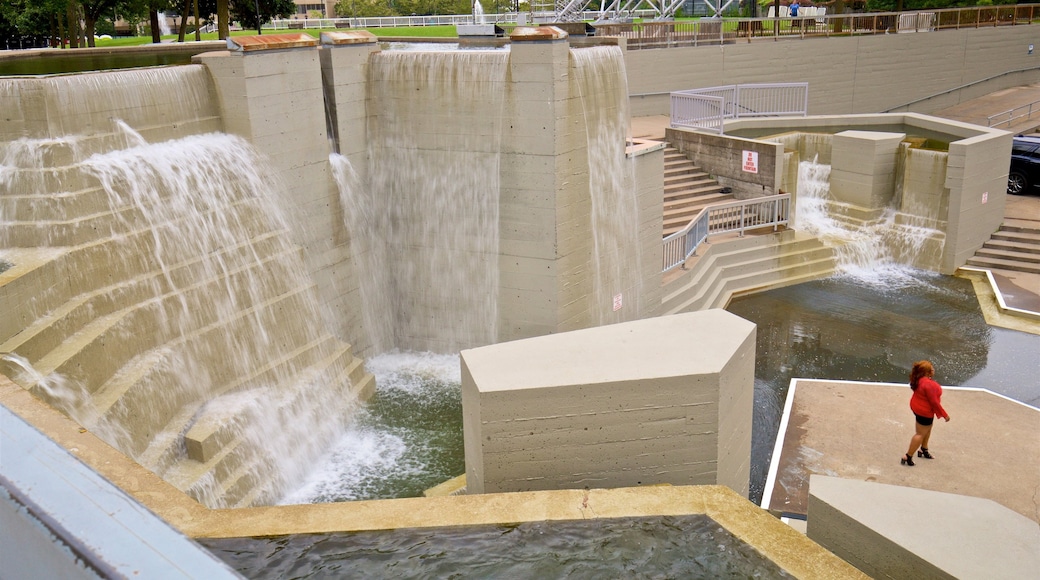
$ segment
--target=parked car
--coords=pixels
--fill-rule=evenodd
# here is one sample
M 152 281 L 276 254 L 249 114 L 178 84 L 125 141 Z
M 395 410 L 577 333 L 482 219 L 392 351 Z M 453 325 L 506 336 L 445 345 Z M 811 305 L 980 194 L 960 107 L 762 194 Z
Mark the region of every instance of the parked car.
M 1030 136 L 1018 136 L 1014 137 L 1010 164 L 1007 190 L 1009 194 L 1021 195 L 1027 193 L 1040 186 L 1040 135 Z

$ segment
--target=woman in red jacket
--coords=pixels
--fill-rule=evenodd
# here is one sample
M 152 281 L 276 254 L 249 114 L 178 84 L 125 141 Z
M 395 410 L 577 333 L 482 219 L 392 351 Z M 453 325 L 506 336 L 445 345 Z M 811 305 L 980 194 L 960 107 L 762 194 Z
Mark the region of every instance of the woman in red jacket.
M 928 449 L 928 444 L 934 418 L 939 416 L 948 422 L 951 418 L 941 405 L 942 387 L 933 379 L 934 369 L 930 361 L 919 361 L 914 364 L 910 374 L 910 385 L 913 392 L 910 402 L 910 407 L 916 418 L 916 432 L 912 438 L 908 451 L 905 456 L 901 458 L 900 463 L 909 466 L 914 466 L 913 455 L 917 450 L 917 456 L 929 459 L 933 458 Z

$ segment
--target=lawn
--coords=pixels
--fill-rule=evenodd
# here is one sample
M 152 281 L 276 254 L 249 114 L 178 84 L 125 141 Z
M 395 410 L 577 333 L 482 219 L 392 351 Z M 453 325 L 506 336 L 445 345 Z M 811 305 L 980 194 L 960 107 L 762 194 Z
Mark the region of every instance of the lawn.
M 438 26 L 388 27 L 365 29 L 380 37 L 431 37 L 452 38 L 457 37 L 455 25 L 440 25 Z M 116 37 L 109 39 L 96 39 L 96 47 L 138 46 L 151 43 L 151 37 Z M 277 30 L 269 29 L 264 31 L 264 35 L 294 33 L 306 33 L 318 39 L 322 31 L 334 31 L 343 32 L 356 29 L 344 29 L 330 28 L 323 29 L 289 30 L 281 29 Z M 248 36 L 255 35 L 256 31 L 248 30 L 231 31 L 231 36 Z M 219 40 L 216 32 L 201 34 L 201 39 L 205 41 Z M 164 42 L 173 42 L 177 41 L 177 35 L 166 35 L 161 37 Z M 195 33 L 188 33 L 185 38 L 188 43 L 195 40 Z

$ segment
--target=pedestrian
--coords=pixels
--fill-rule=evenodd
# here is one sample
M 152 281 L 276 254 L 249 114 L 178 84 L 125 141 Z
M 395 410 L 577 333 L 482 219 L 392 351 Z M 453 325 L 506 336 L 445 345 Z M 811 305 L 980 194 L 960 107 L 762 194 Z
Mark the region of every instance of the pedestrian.
M 915 425 L 916 431 L 911 439 L 908 451 L 900 461 L 901 465 L 914 466 L 913 455 L 916 450 L 918 458 L 934 459 L 929 451 L 928 446 L 934 418 L 942 417 L 946 422 L 950 422 L 950 416 L 941 405 L 942 387 L 933 379 L 934 373 L 934 367 L 929 361 L 923 360 L 914 363 L 910 375 L 910 386 L 913 392 L 910 402 L 910 407 L 915 416 Z
M 789 6 L 789 14 L 791 18 L 795 18 L 798 16 L 798 12 L 800 7 L 799 0 L 792 0 Z

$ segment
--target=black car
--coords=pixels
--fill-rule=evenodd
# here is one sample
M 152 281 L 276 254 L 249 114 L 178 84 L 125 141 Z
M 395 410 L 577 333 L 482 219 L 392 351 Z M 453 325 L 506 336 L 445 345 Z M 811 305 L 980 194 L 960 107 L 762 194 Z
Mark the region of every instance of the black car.
M 1035 188 L 1040 187 L 1040 135 L 1035 136 L 1017 136 L 1013 138 L 1013 143 L 1009 173 L 1007 193 L 1017 195 L 1027 193 Z

